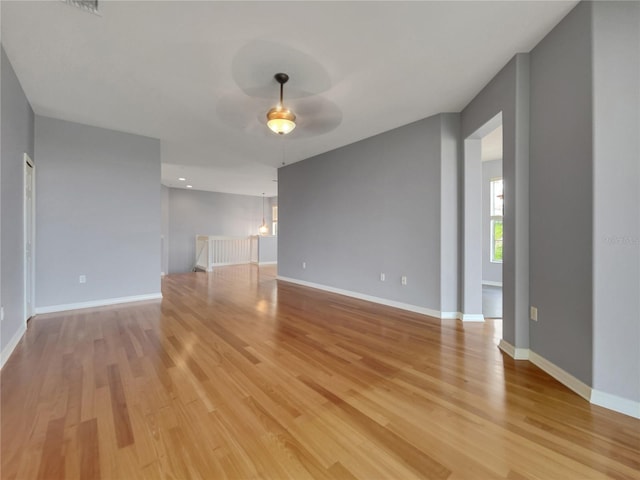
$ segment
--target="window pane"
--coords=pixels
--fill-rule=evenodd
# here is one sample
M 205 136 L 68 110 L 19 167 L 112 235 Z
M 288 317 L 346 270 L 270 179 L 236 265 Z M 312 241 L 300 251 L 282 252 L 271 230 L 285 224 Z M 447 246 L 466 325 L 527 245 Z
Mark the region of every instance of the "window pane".
M 495 255 L 494 261 L 498 262 L 502 262 L 503 258 L 503 243 L 500 239 L 500 241 L 496 241 L 495 246 L 495 250 L 494 257 Z
M 503 224 L 502 220 L 494 220 L 493 232 L 494 240 L 495 241 L 502 241 L 503 237 Z
M 491 181 L 491 216 L 503 216 L 503 179 L 496 179 Z
M 491 261 L 497 262 L 501 262 L 503 259 L 503 224 L 502 220 L 492 220 L 491 225 L 492 232 L 491 245 Z

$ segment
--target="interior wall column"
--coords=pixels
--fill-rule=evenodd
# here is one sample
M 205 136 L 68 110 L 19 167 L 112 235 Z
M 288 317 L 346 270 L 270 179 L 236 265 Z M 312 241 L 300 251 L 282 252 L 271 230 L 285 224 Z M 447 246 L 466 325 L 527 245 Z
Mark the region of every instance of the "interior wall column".
M 462 321 L 483 321 L 482 306 L 482 180 L 481 147 L 481 138 L 469 138 L 464 140 L 464 240 L 463 259 L 464 277 L 463 302 Z

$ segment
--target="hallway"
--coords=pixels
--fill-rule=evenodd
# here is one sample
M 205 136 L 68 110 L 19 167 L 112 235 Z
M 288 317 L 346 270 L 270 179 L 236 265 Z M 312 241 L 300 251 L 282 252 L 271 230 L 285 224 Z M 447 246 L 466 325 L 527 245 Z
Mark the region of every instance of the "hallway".
M 483 285 L 482 288 L 482 294 L 483 314 L 486 319 L 502 319 L 502 287 Z

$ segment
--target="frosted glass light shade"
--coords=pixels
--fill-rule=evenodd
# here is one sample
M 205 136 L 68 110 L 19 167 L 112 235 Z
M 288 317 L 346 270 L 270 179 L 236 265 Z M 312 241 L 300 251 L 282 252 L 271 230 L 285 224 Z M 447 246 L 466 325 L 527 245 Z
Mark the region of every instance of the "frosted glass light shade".
M 267 126 L 275 133 L 281 135 L 287 134 L 294 130 L 296 126 L 295 122 L 296 116 L 289 110 L 281 106 L 277 106 L 269 110 L 267 114 Z

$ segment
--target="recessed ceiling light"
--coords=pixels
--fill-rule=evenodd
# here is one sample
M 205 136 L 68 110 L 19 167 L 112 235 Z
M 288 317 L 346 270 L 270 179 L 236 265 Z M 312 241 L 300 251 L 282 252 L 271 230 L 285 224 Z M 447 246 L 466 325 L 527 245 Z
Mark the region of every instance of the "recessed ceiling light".
M 193 188 L 192 185 L 186 185 L 186 188 Z
M 186 178 L 184 177 L 179 177 L 178 180 L 181 181 L 186 181 Z

